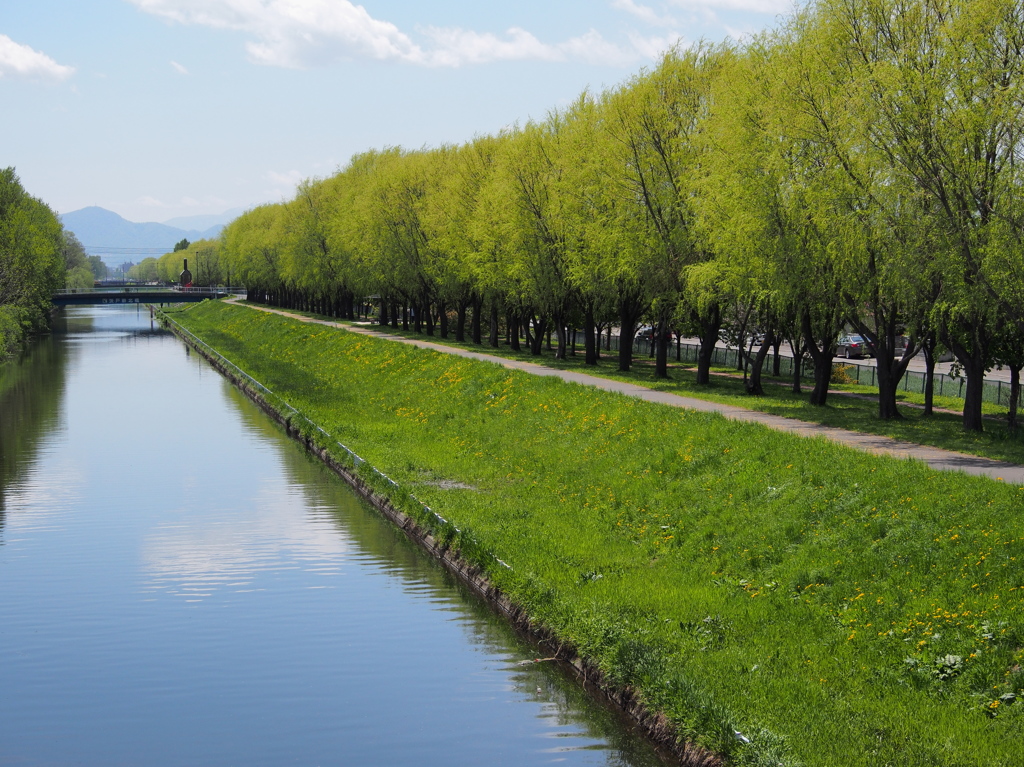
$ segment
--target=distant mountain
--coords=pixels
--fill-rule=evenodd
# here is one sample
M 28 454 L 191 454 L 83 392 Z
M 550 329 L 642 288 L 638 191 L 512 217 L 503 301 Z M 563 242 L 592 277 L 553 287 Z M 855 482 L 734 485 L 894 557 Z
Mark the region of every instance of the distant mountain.
M 137 223 L 128 221 L 115 213 L 99 207 L 93 206 L 64 214 L 60 217 L 65 227 L 76 235 L 90 255 L 101 255 L 107 263 L 116 264 L 126 261 L 138 262 L 149 256 L 158 256 L 173 249 L 174 245 L 184 238 L 191 242 L 217 236 L 227 222 L 236 217 L 230 211 L 220 216 L 200 216 L 175 219 L 170 221 L 184 223 L 185 227 L 174 226 L 167 223 Z

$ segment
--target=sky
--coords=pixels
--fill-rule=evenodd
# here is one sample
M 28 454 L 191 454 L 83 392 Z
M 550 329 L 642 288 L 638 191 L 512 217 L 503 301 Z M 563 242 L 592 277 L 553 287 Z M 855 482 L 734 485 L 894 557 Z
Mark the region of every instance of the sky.
M 419 147 L 459 143 L 546 115 L 588 89 L 597 92 L 620 85 L 655 63 L 670 45 L 741 38 L 776 25 L 793 7 L 789 0 L 423 0 L 366 0 L 362 6 L 346 0 L 5 0 L 0 6 L 0 167 L 14 166 L 25 188 L 61 214 L 96 204 L 138 223 L 222 212 L 291 198 L 297 181 L 334 174 L 360 151 L 388 146 Z

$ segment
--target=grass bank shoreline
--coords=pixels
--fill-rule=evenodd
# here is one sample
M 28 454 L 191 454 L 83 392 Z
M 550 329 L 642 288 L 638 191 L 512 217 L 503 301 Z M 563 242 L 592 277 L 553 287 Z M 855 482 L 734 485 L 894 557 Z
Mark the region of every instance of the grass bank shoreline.
M 358 467 L 341 462 L 307 432 L 295 426 L 292 415 L 277 407 L 247 380 L 228 365 L 220 355 L 200 344 L 171 317 L 161 311 L 158 315 L 167 327 L 194 350 L 273 420 L 283 427 L 287 435 L 317 457 L 375 509 L 494 609 L 506 618 L 513 628 L 537 647 L 569 668 L 586 690 L 606 703 L 612 704 L 655 744 L 687 767 L 717 767 L 725 763 L 720 756 L 679 738 L 678 733 L 665 716 L 648 709 L 631 689 L 610 683 L 597 664 L 581 656 L 573 646 L 562 641 L 545 626 L 534 621 L 523 606 L 516 603 L 493 583 L 481 567 L 466 559 L 447 541 L 437 538 L 432 531 L 392 504 L 388 495 L 375 488 L 364 479 L 367 470 L 385 476 L 370 464 L 360 473 Z
M 670 379 L 655 379 L 651 360 L 642 355 L 635 356 L 632 372 L 623 373 L 617 369 L 617 360 L 605 353 L 597 366 L 586 366 L 581 356 L 571 356 L 564 360 L 555 360 L 549 351 L 536 358 L 526 350 L 515 352 L 503 344 L 497 348 L 431 336 L 397 328 L 341 320 L 298 310 L 284 310 L 248 302 L 248 308 L 275 312 L 334 324 L 339 327 L 359 327 L 384 337 L 393 336 L 412 343 L 437 345 L 513 360 L 527 361 L 554 370 L 578 372 L 624 383 L 631 383 L 658 392 L 677 394 L 727 406 L 734 406 L 788 419 L 886 437 L 902 441 L 1005 462 L 1014 465 L 1024 465 L 1024 436 L 1007 432 L 1005 423 L 1006 409 L 987 402 L 982 406 L 987 425 L 985 433 L 965 432 L 962 427 L 962 401 L 951 397 L 936 397 L 934 415 L 923 416 L 923 396 L 902 390 L 897 393 L 898 406 L 905 418 L 897 421 L 883 421 L 877 418 L 877 388 L 858 384 L 833 384 L 829 391 L 829 406 L 825 408 L 808 405 L 806 394 L 793 394 L 791 379 L 764 375 L 763 383 L 770 393 L 763 396 L 752 396 L 745 391 L 741 374 L 730 368 L 713 368 L 711 385 L 695 385 L 696 369 L 688 364 L 669 363 Z
M 981 763 L 1017 767 L 1024 720 L 1017 699 L 1024 690 L 1024 583 L 1018 561 L 1024 561 L 1024 491 L 991 481 L 933 472 L 918 464 L 867 456 L 820 439 L 808 440 L 702 413 L 681 411 L 438 353 L 230 306 L 209 304 L 173 316 L 400 484 L 392 490 L 358 469 L 358 477 L 475 569 L 553 638 L 589 660 L 611 686 L 631 692 L 647 711 L 659 711 L 679 735 L 738 764 L 831 765 L 888 764 L 957 767 Z M 452 523 L 440 524 L 418 509 L 412 491 Z M 319 439 L 300 423 L 299 438 Z

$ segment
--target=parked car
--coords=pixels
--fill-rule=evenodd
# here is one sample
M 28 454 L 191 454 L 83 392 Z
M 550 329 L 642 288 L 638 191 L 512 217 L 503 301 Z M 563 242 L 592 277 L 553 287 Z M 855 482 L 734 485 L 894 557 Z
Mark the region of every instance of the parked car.
M 645 340 L 649 341 L 655 338 L 655 328 L 648 326 L 643 326 L 635 333 L 635 338 L 639 340 Z M 665 331 L 667 337 L 670 341 L 676 338 L 678 334 L 675 331 L 670 330 Z
M 836 355 L 847 359 L 854 358 L 870 357 L 874 355 L 873 348 L 868 340 L 859 335 L 852 334 L 843 336 L 838 340 Z

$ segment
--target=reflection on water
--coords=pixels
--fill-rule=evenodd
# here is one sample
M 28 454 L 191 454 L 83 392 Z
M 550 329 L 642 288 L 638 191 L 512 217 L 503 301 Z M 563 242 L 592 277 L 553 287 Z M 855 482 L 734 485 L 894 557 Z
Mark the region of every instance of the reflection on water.
M 55 341 L 52 337 L 45 337 L 34 344 L 15 362 L 0 363 L 0 544 L 2 544 L 6 515 L 6 489 L 15 483 L 35 458 L 42 437 L 56 426 L 59 419 L 68 351 L 65 345 Z M 66 324 L 59 315 L 55 324 L 55 332 L 62 332 Z
M 650 749 L 551 663 L 526 663 L 536 652 L 322 466 L 285 437 L 271 421 L 179 342 L 151 325 L 146 310 L 102 308 L 68 310 L 67 326 L 5 379 L 3 418 L 17 407 L 22 429 L 1 429 L 0 494 L 7 508 L 5 543 L 0 549 L 0 690 L 0 762 L 23 764 L 503 764 L 642 765 L 659 763 Z

